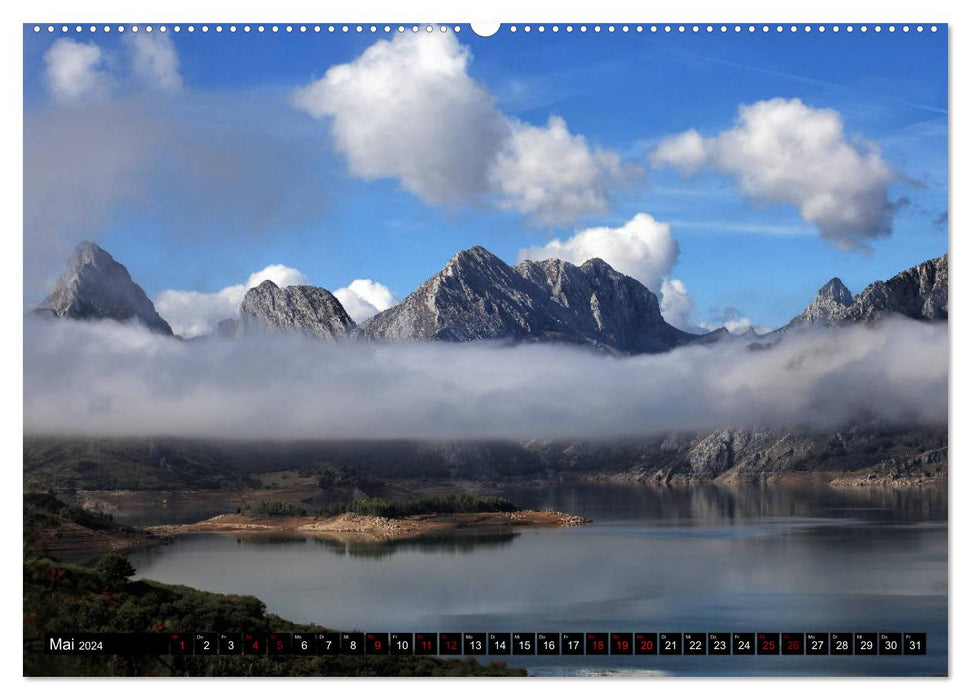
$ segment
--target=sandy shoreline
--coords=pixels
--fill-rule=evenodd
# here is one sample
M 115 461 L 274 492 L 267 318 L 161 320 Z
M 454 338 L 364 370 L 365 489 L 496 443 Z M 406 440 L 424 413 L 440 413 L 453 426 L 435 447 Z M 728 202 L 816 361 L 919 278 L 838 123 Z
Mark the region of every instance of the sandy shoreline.
M 527 511 L 514 512 L 435 514 L 390 518 L 347 513 L 336 516 L 269 516 L 238 514 L 220 515 L 200 522 L 177 525 L 163 525 L 145 528 L 156 535 L 176 535 L 194 533 L 219 532 L 243 534 L 285 534 L 328 537 L 334 535 L 344 536 L 357 535 L 367 539 L 383 540 L 417 536 L 428 533 L 462 529 L 497 530 L 526 527 L 576 527 L 592 521 L 585 518 L 553 511 Z

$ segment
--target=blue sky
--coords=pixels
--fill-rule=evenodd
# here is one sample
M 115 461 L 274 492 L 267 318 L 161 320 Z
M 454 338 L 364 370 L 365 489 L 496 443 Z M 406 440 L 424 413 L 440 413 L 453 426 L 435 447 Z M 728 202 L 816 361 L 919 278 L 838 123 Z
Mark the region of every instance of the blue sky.
M 52 85 L 49 52 L 62 35 L 24 29 L 25 161 L 37 171 L 25 173 L 25 256 L 25 293 L 29 304 L 63 265 L 65 246 L 85 237 L 96 241 L 117 257 L 154 299 L 165 289 L 215 293 L 274 263 L 297 269 L 311 282 L 335 291 L 356 279 L 372 279 L 403 298 L 461 249 L 481 244 L 512 264 L 526 248 L 537 248 L 593 227 L 620 227 L 641 212 L 666 225 L 681 254 L 637 276 L 656 292 L 661 279 L 681 281 L 693 304 L 685 323 L 717 327 L 730 307 L 758 325 L 778 326 L 800 311 L 828 278 L 839 275 L 853 291 L 947 250 L 947 86 L 947 31 L 916 33 L 654 33 L 507 32 L 481 39 L 463 26 L 457 50 L 470 58 L 458 82 L 491 98 L 499 122 L 528 138 L 524 127 L 546 128 L 552 114 L 563 119 L 572 137 L 583 137 L 586 152 L 617 157 L 598 172 L 612 174 L 597 201 L 564 217 L 531 214 L 492 189 L 441 203 L 425 184 L 408 185 L 407 175 L 362 176 L 351 160 L 366 155 L 382 166 L 384 155 L 348 150 L 333 130 L 346 106 L 350 126 L 359 114 L 329 92 L 318 103 L 326 116 L 294 104 L 294 92 L 324 78 L 333 66 L 354 62 L 384 36 L 367 33 L 168 33 L 178 86 L 152 90 L 119 34 L 69 34 L 71 41 L 98 46 L 93 97 L 75 95 L 71 83 Z M 817 187 L 814 182 L 778 185 L 719 150 L 691 175 L 653 162 L 648 155 L 671 137 L 693 129 L 709 139 L 735 127 L 740 107 L 777 99 L 839 114 L 849 147 L 877 157 L 893 174 L 860 197 L 895 204 L 887 235 L 869 235 L 853 250 L 821 235 L 821 221 L 799 207 L 800 187 Z M 375 143 L 419 142 L 404 123 L 398 133 L 376 135 Z M 50 153 L 51 131 L 76 142 L 62 158 Z M 60 188 L 82 187 L 85 193 L 70 209 Z M 744 189 L 751 177 L 763 178 L 759 197 Z M 838 197 L 847 184 L 839 181 L 818 186 Z M 469 134 L 467 125 L 452 125 L 440 133 Z M 100 158 L 117 158 L 118 166 L 101 165 Z M 791 164 L 808 172 L 820 164 Z M 463 120 L 463 111 L 442 118 Z

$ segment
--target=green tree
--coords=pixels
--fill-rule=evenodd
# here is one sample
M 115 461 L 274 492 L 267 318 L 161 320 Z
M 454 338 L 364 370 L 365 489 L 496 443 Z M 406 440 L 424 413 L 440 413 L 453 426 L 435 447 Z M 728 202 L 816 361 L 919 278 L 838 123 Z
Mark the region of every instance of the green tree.
M 127 582 L 127 579 L 135 574 L 135 568 L 125 556 L 117 553 L 108 553 L 100 558 L 95 567 L 98 572 L 110 586 L 119 586 Z

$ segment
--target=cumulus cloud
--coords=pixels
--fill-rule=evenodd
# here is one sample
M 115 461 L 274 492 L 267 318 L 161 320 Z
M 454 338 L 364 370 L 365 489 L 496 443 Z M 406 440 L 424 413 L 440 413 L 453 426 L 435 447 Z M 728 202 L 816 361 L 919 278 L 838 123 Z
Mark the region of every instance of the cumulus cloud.
M 322 78 L 294 92 L 293 103 L 315 117 L 331 117 L 331 130 L 338 149 L 347 159 L 349 172 L 364 179 L 391 177 L 398 179 L 404 188 L 430 204 L 456 204 L 475 199 L 486 188 L 488 164 L 505 135 L 506 124 L 487 89 L 466 73 L 472 52 L 456 40 L 451 32 L 428 35 L 400 34 L 393 39 L 377 41 L 353 61 L 331 67 Z
M 45 73 L 48 88 L 55 100 L 74 101 L 93 96 L 107 95 L 112 79 L 106 69 L 105 55 L 101 48 L 95 44 L 75 41 L 65 37 L 54 42 L 44 55 Z
M 888 186 L 899 177 L 872 143 L 847 137 L 840 114 L 836 110 L 810 107 L 798 99 L 775 98 L 740 107 L 735 127 L 708 138 L 693 130 L 663 139 L 649 156 L 654 167 L 670 166 L 687 175 L 708 168 L 727 175 L 746 196 L 758 202 L 790 204 L 797 207 L 803 219 L 816 226 L 825 240 L 842 249 L 870 250 L 870 240 L 890 235 L 893 215 L 898 205 L 888 199 Z
M 501 207 L 528 215 L 533 221 L 553 225 L 567 225 L 588 215 L 606 212 L 610 203 L 608 188 L 622 181 L 625 171 L 619 156 L 614 152 L 591 147 L 583 136 L 571 134 L 562 118 L 551 115 L 547 125 L 539 127 L 514 121 L 509 138 L 497 155 L 490 172 L 490 178 L 497 193 Z
M 93 43 L 80 42 L 67 38 L 57 39 L 44 54 L 45 76 L 49 91 L 57 101 L 74 102 L 93 97 L 107 97 L 113 86 L 120 86 L 126 79 L 122 67 L 127 68 L 129 77 L 146 89 L 169 93 L 181 91 L 182 80 L 179 70 L 179 58 L 171 37 L 160 33 L 140 33 L 126 36 L 123 41 L 126 50 L 123 56 L 114 54 Z
M 182 80 L 179 70 L 179 58 L 172 40 L 168 35 L 157 33 L 149 33 L 130 34 L 125 39 L 130 55 L 132 74 L 145 86 L 167 92 L 178 92 L 182 87 Z
M 697 130 L 691 129 L 680 134 L 665 138 L 655 147 L 650 156 L 653 167 L 669 166 L 673 167 L 682 175 L 692 175 L 708 163 L 708 150 L 704 139 Z
M 750 351 L 742 344 L 684 347 L 665 354 L 619 358 L 603 356 L 569 346 L 424 343 L 381 344 L 316 342 L 298 337 L 186 343 L 115 322 L 40 321 L 29 318 L 24 323 L 24 429 L 26 433 L 292 439 L 339 438 L 602 438 L 741 425 L 833 427 L 864 418 L 903 424 L 946 424 L 948 412 L 948 326 L 897 319 L 876 325 L 812 330 L 788 335 L 770 350 Z
M 669 323 L 682 330 L 695 333 L 699 328 L 690 320 L 694 312 L 695 304 L 684 282 L 678 279 L 664 279 L 661 284 L 660 293 L 660 308 L 663 318 Z
M 175 334 L 187 338 L 206 334 L 212 332 L 220 321 L 238 316 L 238 310 L 247 290 L 257 286 L 265 280 L 270 280 L 280 287 L 309 284 L 307 277 L 299 270 L 279 264 L 272 264 L 250 275 L 245 284 L 231 285 L 213 293 L 184 290 L 164 290 L 158 294 L 154 303 L 158 312 L 169 324 Z
M 337 289 L 333 293 L 354 321 L 359 323 L 399 303 L 400 299 L 384 285 L 369 279 L 356 279 L 347 286 Z
M 264 281 L 269 280 L 279 287 L 310 284 L 309 280 L 304 273 L 297 269 L 280 264 L 272 264 L 250 275 L 245 285 L 245 289 L 249 289 L 257 286 Z
M 345 156 L 350 173 L 363 179 L 396 178 L 404 189 L 432 205 L 458 205 L 493 200 L 501 207 L 523 213 L 540 224 L 563 224 L 607 209 L 609 188 L 623 179 L 625 172 L 617 154 L 591 146 L 584 137 L 569 133 L 564 119 L 553 116 L 545 126 L 530 126 L 499 112 L 491 92 L 467 73 L 473 55 L 467 46 L 460 44 L 452 32 L 425 34 L 397 34 L 393 39 L 377 41 L 351 62 L 330 67 L 323 77 L 295 91 L 292 104 L 318 118 L 328 118 L 336 147 Z
M 557 258 L 579 265 L 592 258 L 601 258 L 615 269 L 637 279 L 655 293 L 661 291 L 662 278 L 666 276 L 677 261 L 680 254 L 679 246 L 671 231 L 670 226 L 645 213 L 639 213 L 620 227 L 594 227 L 578 231 L 570 238 L 563 240 L 555 238 L 544 245 L 518 250 L 517 261 Z

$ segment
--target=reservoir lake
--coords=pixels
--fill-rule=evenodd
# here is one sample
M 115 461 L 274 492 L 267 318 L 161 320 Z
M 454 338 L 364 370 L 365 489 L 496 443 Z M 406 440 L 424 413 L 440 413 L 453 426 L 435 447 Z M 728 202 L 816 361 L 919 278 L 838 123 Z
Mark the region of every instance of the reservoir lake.
M 266 603 L 268 611 L 295 622 L 320 624 L 334 629 L 379 632 L 927 632 L 927 656 L 495 656 L 537 675 L 947 675 L 948 570 L 947 487 L 943 486 L 910 489 L 755 486 L 654 487 L 601 484 L 560 484 L 551 486 L 509 488 L 500 493 L 524 509 L 549 508 L 593 519 L 585 527 L 482 532 L 464 531 L 389 542 L 349 544 L 326 539 L 210 534 L 179 536 L 174 544 L 130 552 L 138 577 L 218 592 L 255 595 Z M 147 511 L 132 518 L 144 523 L 153 517 Z

